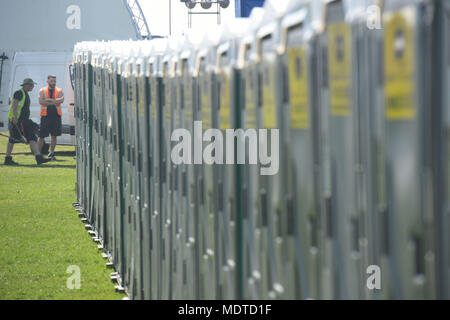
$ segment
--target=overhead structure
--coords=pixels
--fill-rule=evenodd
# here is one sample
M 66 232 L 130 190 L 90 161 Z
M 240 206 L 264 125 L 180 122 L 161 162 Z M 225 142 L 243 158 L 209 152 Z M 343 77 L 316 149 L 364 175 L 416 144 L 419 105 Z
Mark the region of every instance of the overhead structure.
M 133 24 L 135 28 L 137 37 L 139 39 L 151 39 L 152 37 L 146 20 L 138 0 L 123 0 L 132 19 Z
M 221 24 L 221 9 L 225 9 L 229 7 L 230 1 L 228 0 L 179 0 L 184 3 L 188 9 L 188 27 L 191 28 L 192 26 L 192 15 L 203 14 L 213 14 L 217 15 L 217 24 Z M 200 4 L 201 8 L 205 10 L 211 9 L 212 5 L 215 4 L 216 6 L 216 10 L 207 12 L 197 11 L 192 11 L 196 6 L 196 4 Z
M 200 3 L 201 7 L 206 10 L 211 8 L 212 4 L 214 3 L 218 4 L 221 8 L 225 9 L 229 6 L 230 2 L 229 0 L 180 0 L 180 2 L 184 2 L 186 6 L 190 9 L 192 9 L 197 5 L 195 4 Z

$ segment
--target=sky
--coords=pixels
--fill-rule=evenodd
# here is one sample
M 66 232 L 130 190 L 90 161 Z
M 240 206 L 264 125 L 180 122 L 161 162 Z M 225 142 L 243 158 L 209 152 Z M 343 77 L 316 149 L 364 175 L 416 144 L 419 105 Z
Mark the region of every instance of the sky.
M 151 34 L 154 35 L 169 36 L 169 2 L 171 2 L 172 16 L 171 31 L 172 35 L 181 35 L 183 31 L 188 29 L 188 8 L 179 0 L 139 0 L 139 2 L 146 18 Z M 201 14 L 192 16 L 192 29 L 200 29 L 207 30 L 207 28 L 217 24 L 217 15 Z M 230 0 L 230 4 L 228 8 L 220 10 L 222 22 L 225 22 L 234 19 L 235 13 L 235 0 Z M 192 11 L 199 12 L 215 12 L 216 6 L 214 5 L 208 10 L 203 9 L 198 3 Z

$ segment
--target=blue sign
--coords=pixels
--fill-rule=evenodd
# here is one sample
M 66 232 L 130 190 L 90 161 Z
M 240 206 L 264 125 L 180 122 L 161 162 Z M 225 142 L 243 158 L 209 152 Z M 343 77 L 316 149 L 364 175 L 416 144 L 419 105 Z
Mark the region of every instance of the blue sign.
M 262 7 L 264 4 L 264 0 L 236 0 L 235 4 L 236 10 L 236 17 L 249 17 L 251 10 L 255 7 Z

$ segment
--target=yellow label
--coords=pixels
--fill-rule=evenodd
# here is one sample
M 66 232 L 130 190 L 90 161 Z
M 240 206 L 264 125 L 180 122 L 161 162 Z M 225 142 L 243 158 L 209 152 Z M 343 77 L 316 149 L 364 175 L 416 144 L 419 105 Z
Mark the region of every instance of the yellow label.
M 173 112 L 172 114 L 173 118 L 173 122 L 175 126 L 175 127 L 179 126 L 180 116 L 180 95 L 178 82 L 176 78 L 172 78 L 172 86 L 173 84 L 172 91 L 172 95 L 171 100 L 172 98 L 171 108 L 173 108 Z
M 150 109 L 151 107 L 151 114 L 152 118 L 156 118 L 157 106 L 157 100 L 156 81 L 153 79 L 152 79 L 150 84 L 151 100 Z
M 230 107 L 231 109 L 230 100 L 230 78 L 227 72 L 222 72 L 221 80 L 220 85 L 220 103 L 221 101 L 220 108 L 220 128 L 223 130 L 230 128 Z
M 309 128 L 309 96 L 307 60 L 306 48 L 292 48 L 288 49 L 288 73 L 290 102 L 291 114 L 291 127 L 297 129 L 305 129 Z
M 139 81 L 139 93 L 140 91 L 139 98 L 139 112 L 141 117 L 144 117 L 145 111 L 145 98 L 144 100 L 145 87 L 142 81 Z
M 275 95 L 274 80 L 274 71 L 272 67 L 263 63 L 262 78 L 262 87 L 263 95 L 262 93 L 263 103 L 262 102 L 263 110 L 263 124 L 265 128 L 271 129 L 276 128 L 277 124 L 276 107 L 276 103 L 274 93 Z
M 172 84 L 171 79 L 167 78 L 165 80 L 164 92 L 165 96 L 165 116 L 166 120 L 170 120 L 171 116 L 171 103 L 172 105 L 171 96 L 171 86 Z
M 207 129 L 212 127 L 211 126 L 211 106 L 210 95 L 209 84 L 208 79 L 204 76 L 199 78 L 201 90 L 201 97 L 202 117 L 203 127 Z
M 335 116 L 351 116 L 351 110 L 352 65 L 351 48 L 351 30 L 349 25 L 343 22 L 339 22 L 330 25 L 328 29 L 329 42 L 328 50 L 329 72 L 330 96 L 331 110 L 331 114 Z
M 401 119 L 410 119 L 415 116 L 414 81 L 415 76 L 414 63 L 414 37 L 413 28 L 415 21 L 414 8 L 408 8 L 399 12 L 393 13 L 386 13 L 384 16 L 385 28 L 384 65 L 386 106 L 385 113 L 386 118 L 394 120 Z
M 245 110 L 246 116 L 246 128 L 256 128 L 255 103 L 254 99 L 255 97 L 255 93 L 256 87 L 254 83 L 255 79 L 251 77 L 253 76 L 252 70 L 248 69 L 247 68 L 246 75 L 245 84 L 246 88 L 245 92 L 245 96 L 246 106 L 245 104 L 246 112 Z
M 184 108 L 185 120 L 189 120 L 188 121 L 192 120 L 192 100 L 193 102 L 192 95 L 192 81 L 190 77 L 188 76 L 184 76 L 184 83 L 186 84 L 184 88 Z

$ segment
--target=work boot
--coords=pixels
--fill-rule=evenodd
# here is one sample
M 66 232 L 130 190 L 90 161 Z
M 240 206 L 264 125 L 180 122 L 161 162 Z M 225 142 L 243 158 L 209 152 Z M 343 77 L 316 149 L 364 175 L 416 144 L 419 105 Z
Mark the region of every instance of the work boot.
M 51 159 L 45 159 L 41 156 L 43 155 L 36 155 L 35 158 L 38 165 L 51 161 Z
M 18 163 L 12 160 L 12 156 L 6 156 L 5 158 L 4 165 L 19 165 Z
M 50 146 L 50 145 L 44 142 L 41 152 L 41 154 L 47 154 L 49 152 Z
M 48 159 L 52 160 L 56 160 L 56 158 L 54 154 L 54 152 L 50 152 L 48 155 Z

